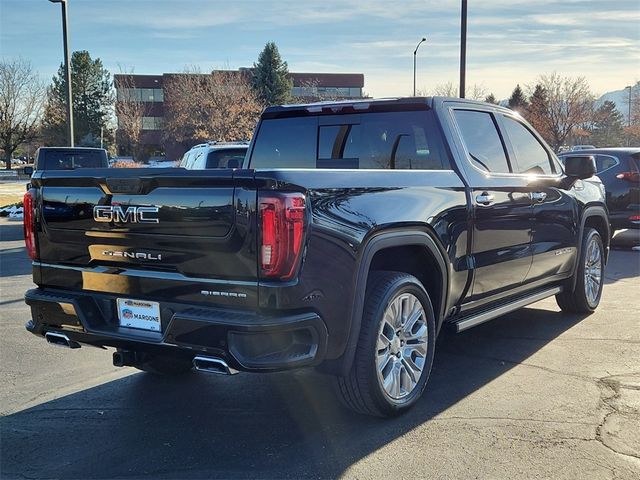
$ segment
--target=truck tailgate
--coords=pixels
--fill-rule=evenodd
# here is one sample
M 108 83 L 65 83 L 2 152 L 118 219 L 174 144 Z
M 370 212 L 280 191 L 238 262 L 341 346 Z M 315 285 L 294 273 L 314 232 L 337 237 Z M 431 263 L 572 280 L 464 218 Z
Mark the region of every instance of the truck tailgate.
M 125 294 L 137 297 L 152 297 L 167 294 L 193 302 L 251 305 L 257 299 L 256 210 L 256 195 L 252 171 L 215 170 L 193 171 L 170 169 L 87 169 L 68 172 L 46 172 L 32 181 L 39 188 L 40 222 L 37 235 L 42 283 L 47 285 Z

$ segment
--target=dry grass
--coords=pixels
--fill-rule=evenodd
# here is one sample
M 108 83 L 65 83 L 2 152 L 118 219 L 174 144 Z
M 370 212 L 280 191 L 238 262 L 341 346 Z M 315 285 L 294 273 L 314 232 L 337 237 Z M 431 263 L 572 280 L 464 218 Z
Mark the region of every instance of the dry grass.
M 0 193 L 0 207 L 3 207 L 21 202 L 22 202 L 24 194 L 19 194 L 9 193 L 11 194 Z
M 111 165 L 111 168 L 144 168 L 146 165 L 142 163 L 137 162 L 123 161 L 118 161 Z

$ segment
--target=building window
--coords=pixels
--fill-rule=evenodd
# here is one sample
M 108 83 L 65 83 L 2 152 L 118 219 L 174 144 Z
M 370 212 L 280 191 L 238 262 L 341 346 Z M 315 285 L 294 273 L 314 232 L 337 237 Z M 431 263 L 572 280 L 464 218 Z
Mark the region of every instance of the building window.
M 161 130 L 164 126 L 164 121 L 163 117 L 152 117 L 142 116 L 142 130 Z
M 163 102 L 164 98 L 162 89 L 154 88 L 119 88 L 117 91 L 117 97 L 119 101 L 131 101 L 154 102 Z

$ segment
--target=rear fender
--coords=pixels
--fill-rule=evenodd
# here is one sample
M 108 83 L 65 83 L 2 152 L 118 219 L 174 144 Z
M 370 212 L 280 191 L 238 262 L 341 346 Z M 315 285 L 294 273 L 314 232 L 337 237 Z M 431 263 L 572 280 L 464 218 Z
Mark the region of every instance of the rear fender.
M 360 332 L 365 300 L 366 289 L 371 263 L 376 253 L 382 250 L 394 247 L 419 246 L 425 248 L 437 263 L 441 277 L 441 283 L 444 287 L 439 305 L 434 305 L 434 311 L 437 315 L 436 322 L 436 330 L 438 332 L 445 316 L 445 311 L 449 289 L 449 271 L 445 257 L 435 240 L 427 232 L 415 230 L 417 231 L 402 231 L 384 232 L 376 235 L 368 241 L 362 249 L 356 276 L 354 301 L 350 321 L 351 326 L 348 340 L 345 351 L 340 360 L 341 364 L 339 370 L 339 374 L 346 374 L 350 368 L 353 362 Z

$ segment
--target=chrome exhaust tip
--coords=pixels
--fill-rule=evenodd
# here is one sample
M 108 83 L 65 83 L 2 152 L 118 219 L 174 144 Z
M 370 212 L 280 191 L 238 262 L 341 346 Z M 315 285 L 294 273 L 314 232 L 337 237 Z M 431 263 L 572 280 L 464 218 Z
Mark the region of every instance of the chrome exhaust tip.
M 45 332 L 45 338 L 48 343 L 52 345 L 62 347 L 74 349 L 81 348 L 81 346 L 79 343 L 69 339 L 66 335 L 60 333 L 50 332 Z
M 239 373 L 239 371 L 229 367 L 225 361 L 219 358 L 203 356 L 196 356 L 193 360 L 193 366 L 195 370 L 210 373 L 225 375 L 231 375 Z

